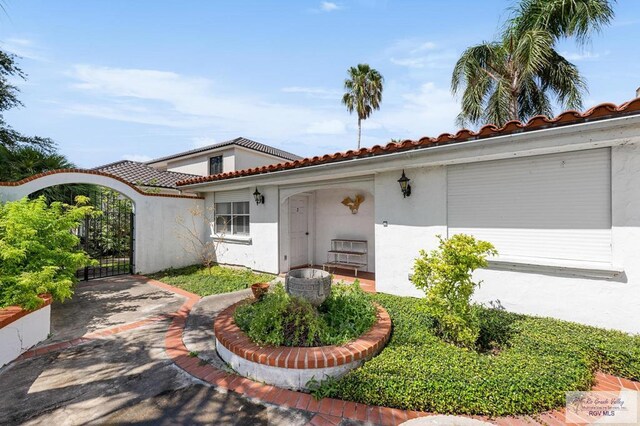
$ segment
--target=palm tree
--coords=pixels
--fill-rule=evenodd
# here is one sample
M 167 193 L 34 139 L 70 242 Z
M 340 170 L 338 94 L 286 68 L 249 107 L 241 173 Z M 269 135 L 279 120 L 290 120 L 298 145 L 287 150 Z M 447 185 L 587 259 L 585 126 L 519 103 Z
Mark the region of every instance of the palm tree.
M 348 71 L 349 78 L 345 80 L 344 85 L 346 92 L 342 98 L 342 102 L 351 113 L 355 110 L 358 116 L 358 142 L 357 146 L 360 150 L 361 138 L 361 122 L 369 117 L 373 110 L 379 110 L 382 97 L 383 85 L 384 80 L 381 74 L 367 64 L 359 64 L 355 67 L 350 67 Z
M 578 42 L 583 45 L 588 42 L 592 33 L 597 32 L 610 23 L 614 16 L 612 5 L 617 0 L 522 0 L 512 11 L 512 16 L 507 25 L 512 28 L 518 28 L 522 31 L 537 29 L 545 30 L 555 39 L 575 37 Z
M 500 126 L 511 120 L 525 121 L 532 116 L 540 114 L 547 115 L 552 114 L 552 102 L 550 94 L 565 108 L 581 109 L 582 105 L 582 94 L 586 89 L 586 85 L 576 66 L 569 62 L 554 49 L 552 37 L 544 31 L 530 30 L 517 39 L 515 34 L 507 36 L 501 41 L 484 43 L 466 49 L 454 67 L 451 85 L 454 94 L 458 94 L 463 86 L 462 103 L 462 110 L 458 117 L 458 124 L 470 124 L 493 123 Z
M 490 123 L 501 125 L 511 120 L 525 121 L 535 115 L 551 115 L 553 99 L 565 109 L 582 109 L 582 95 L 587 89 L 586 84 L 577 67 L 555 51 L 555 44 L 560 38 L 574 36 L 581 43 L 585 43 L 592 32 L 598 31 L 611 20 L 613 13 L 607 0 L 522 0 L 509 21 L 500 41 L 486 42 L 466 49 L 454 67 L 451 86 L 454 95 L 462 91 L 462 110 L 458 117 L 458 123 L 462 125 L 469 123 L 475 124 Z

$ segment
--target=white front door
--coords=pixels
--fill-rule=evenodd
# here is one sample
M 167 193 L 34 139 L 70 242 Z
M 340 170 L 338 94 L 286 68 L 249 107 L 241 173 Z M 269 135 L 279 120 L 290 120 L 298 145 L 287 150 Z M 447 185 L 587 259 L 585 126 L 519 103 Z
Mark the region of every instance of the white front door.
M 294 196 L 289 199 L 290 249 L 290 262 L 289 264 L 291 268 L 302 266 L 306 266 L 309 264 L 308 245 L 309 240 L 308 223 L 308 198 L 303 196 Z

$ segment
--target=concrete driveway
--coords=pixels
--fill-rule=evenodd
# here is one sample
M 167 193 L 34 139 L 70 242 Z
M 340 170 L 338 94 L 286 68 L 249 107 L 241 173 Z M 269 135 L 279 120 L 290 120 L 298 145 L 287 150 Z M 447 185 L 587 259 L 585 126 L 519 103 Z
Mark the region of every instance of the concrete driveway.
M 54 303 L 52 311 L 52 336 L 39 347 L 45 347 L 54 343 L 68 342 L 71 346 L 43 354 L 34 351 L 35 356 L 9 365 L 0 370 L 0 424 L 37 424 L 58 425 L 103 424 L 305 424 L 307 419 L 296 414 L 254 402 L 236 394 L 222 393 L 190 376 L 174 365 L 165 353 L 164 338 L 173 313 L 182 305 L 184 298 L 146 283 L 143 279 L 127 276 L 96 280 L 79 284 L 73 299 L 62 304 Z M 78 342 L 78 338 L 89 334 L 92 339 Z M 112 332 L 101 333 L 106 329 Z

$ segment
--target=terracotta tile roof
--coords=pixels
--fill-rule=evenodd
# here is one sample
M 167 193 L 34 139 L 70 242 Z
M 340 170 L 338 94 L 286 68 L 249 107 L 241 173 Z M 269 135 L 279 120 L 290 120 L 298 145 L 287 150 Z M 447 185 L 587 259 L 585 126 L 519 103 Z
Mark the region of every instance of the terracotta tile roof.
M 603 103 L 592 108 L 583 113 L 571 110 L 563 112 L 554 118 L 549 118 L 545 116 L 535 116 L 526 123 L 511 121 L 500 127 L 493 125 L 485 125 L 476 132 L 468 129 L 463 129 L 454 134 L 446 133 L 434 138 L 430 137 L 424 137 L 416 141 L 412 140 L 407 140 L 397 143 L 390 143 L 384 146 L 376 145 L 370 148 L 362 148 L 358 150 L 351 150 L 307 158 L 260 167 L 188 179 L 177 182 L 178 186 L 212 182 L 246 176 L 262 174 L 354 159 L 363 158 L 419 149 L 513 134 L 598 120 L 636 114 L 640 114 L 640 97 L 618 106 L 611 103 Z
M 239 137 L 234 139 L 198 148 L 159 158 L 146 162 L 146 164 L 151 164 L 202 152 L 234 145 L 240 146 L 249 149 L 264 153 L 287 160 L 293 161 L 301 159 L 303 158 L 291 153 L 242 137 Z
M 117 176 L 132 184 L 152 187 L 176 189 L 176 182 L 182 180 L 189 179 L 199 176 L 197 175 L 167 171 L 163 171 L 157 170 L 152 167 L 140 162 L 125 160 L 124 160 L 96 167 L 93 170 L 104 172 Z

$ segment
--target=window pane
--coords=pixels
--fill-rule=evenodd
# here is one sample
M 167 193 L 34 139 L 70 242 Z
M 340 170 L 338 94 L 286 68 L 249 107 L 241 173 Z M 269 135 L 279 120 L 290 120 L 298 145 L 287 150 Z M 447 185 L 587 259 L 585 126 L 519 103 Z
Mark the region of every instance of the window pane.
M 234 202 L 233 205 L 233 213 L 234 215 L 239 214 L 249 214 L 249 202 Z
M 209 161 L 209 174 L 211 175 L 218 174 L 223 172 L 223 157 L 221 156 L 217 156 L 215 157 L 211 157 Z
M 230 233 L 231 221 L 231 216 L 216 215 L 215 228 L 215 232 L 218 234 Z
M 215 214 L 218 215 L 230 215 L 231 213 L 231 205 L 230 201 L 225 203 L 215 203 Z
M 233 221 L 233 233 L 236 234 L 241 234 L 248 235 L 249 233 L 249 216 L 234 216 Z

